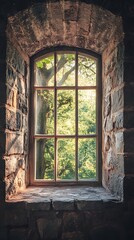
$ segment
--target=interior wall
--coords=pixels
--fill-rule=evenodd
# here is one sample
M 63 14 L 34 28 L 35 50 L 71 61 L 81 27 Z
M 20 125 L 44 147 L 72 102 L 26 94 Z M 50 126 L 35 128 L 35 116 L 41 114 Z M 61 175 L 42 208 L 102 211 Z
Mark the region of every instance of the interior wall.
M 8 39 L 7 48 L 7 59 L 6 82 L 6 90 L 7 94 L 6 109 L 6 147 L 4 157 L 5 167 L 6 197 L 7 198 L 12 195 L 25 188 L 27 183 L 28 165 L 28 132 L 29 134 L 28 125 L 28 120 L 29 104 L 28 97 L 29 99 L 28 70 L 28 64 L 23 57 L 23 55 L 18 50 L 12 41 L 14 40 L 11 37 L 10 42 Z
M 7 137 L 6 144 L 7 148 L 5 156 L 6 162 L 6 174 L 7 196 L 11 193 L 17 192 L 21 187 L 25 185 L 25 176 L 27 173 L 26 168 L 27 149 L 25 149 L 28 145 L 28 128 L 27 117 L 29 107 L 28 102 L 27 75 L 27 68 L 26 63 L 20 55 L 15 49 L 15 45 L 12 40 L 15 39 L 17 44 L 23 53 L 30 57 L 39 51 L 52 46 L 60 46 L 65 45 L 88 49 L 103 55 L 103 87 L 104 117 L 103 121 L 104 133 L 103 137 L 104 141 L 103 154 L 103 185 L 113 193 L 122 198 L 123 194 L 123 156 L 119 155 L 120 151 L 117 143 L 120 135 L 115 124 L 116 113 L 123 107 L 123 101 L 118 101 L 122 88 L 122 57 L 119 52 L 122 52 L 120 41 L 121 43 L 123 39 L 122 26 L 121 18 L 97 6 L 76 2 L 69 1 L 65 2 L 54 2 L 38 4 L 33 5 L 32 7 L 9 18 L 8 27 L 7 29 L 10 40 L 14 45 L 7 48 L 7 62 L 11 69 L 7 70 L 7 85 L 10 91 L 7 100 Z M 9 108 L 14 109 L 14 112 L 9 111 Z M 115 103 L 115 95 L 118 96 Z M 8 167 L 12 164 L 12 168 Z M 108 144 L 110 145 L 108 150 Z

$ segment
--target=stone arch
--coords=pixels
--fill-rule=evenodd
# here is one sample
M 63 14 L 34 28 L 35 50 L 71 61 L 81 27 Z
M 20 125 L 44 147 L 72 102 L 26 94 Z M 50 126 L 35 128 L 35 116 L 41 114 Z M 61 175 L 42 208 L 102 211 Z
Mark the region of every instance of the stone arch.
M 14 16 L 9 17 L 9 24 L 10 28 L 9 32 L 12 31 L 14 36 L 22 50 L 30 56 L 30 57 L 40 50 L 53 46 L 60 45 L 75 46 L 77 47 L 89 49 L 98 53 L 102 53 L 107 46 L 109 39 L 116 35 L 116 40 L 117 42 L 121 41 L 122 37 L 121 18 L 112 14 L 112 13 L 97 6 L 81 2 L 64 1 L 62 2 L 38 3 L 33 5 L 29 8 L 25 10 L 18 13 Z
M 50 48 L 53 46 L 68 46 L 89 49 L 102 55 L 102 65 L 103 79 L 102 83 L 103 87 L 102 113 L 103 117 L 103 141 L 102 147 L 103 169 L 102 179 L 103 185 L 116 195 L 123 199 L 123 180 L 124 176 L 123 163 L 123 151 L 122 146 L 123 142 L 122 128 L 120 121 L 119 123 L 120 114 L 123 114 L 123 95 L 120 97 L 123 92 L 123 43 L 122 45 L 123 38 L 122 21 L 121 17 L 114 15 L 110 12 L 94 5 L 81 2 L 73 1 L 56 1 L 45 3 L 38 3 L 33 5 L 27 9 L 9 17 L 7 29 L 7 34 L 9 41 L 7 51 L 7 80 L 9 89 L 11 101 L 7 98 L 7 111 L 9 111 L 9 121 L 8 125 L 11 125 L 10 121 L 14 118 L 17 123 L 15 112 L 19 112 L 20 125 L 9 130 L 6 141 L 11 143 L 11 147 L 7 146 L 7 150 L 5 155 L 7 170 L 10 162 L 14 166 L 13 170 L 13 178 L 9 178 L 8 169 L 6 175 L 7 195 L 14 193 L 19 189 L 25 187 L 25 175 L 28 176 L 28 149 L 26 146 L 28 145 L 28 106 L 29 102 L 28 98 L 29 90 L 29 60 L 33 55 L 46 48 Z M 16 100 L 11 99 L 19 99 L 16 105 L 12 106 Z M 14 130 L 14 137 L 10 135 Z M 27 177 L 26 178 L 27 186 L 29 181 Z M 13 114 L 10 110 L 11 106 Z M 12 82 L 15 87 L 10 83 Z M 24 121 L 26 125 L 22 122 Z

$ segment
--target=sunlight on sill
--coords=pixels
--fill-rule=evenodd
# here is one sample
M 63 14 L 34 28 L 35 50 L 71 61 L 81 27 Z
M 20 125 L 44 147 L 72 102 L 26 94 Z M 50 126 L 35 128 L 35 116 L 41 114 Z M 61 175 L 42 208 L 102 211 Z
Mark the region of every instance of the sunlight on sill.
M 110 204 L 121 203 L 119 199 L 116 197 L 112 195 L 103 188 L 101 187 L 90 187 L 84 186 L 86 187 L 80 186 L 74 187 L 69 187 L 29 187 L 24 190 L 11 198 L 11 199 L 6 201 L 7 205 L 11 205 L 13 203 L 25 205 L 26 207 L 31 209 L 34 210 L 52 210 L 50 209 L 57 210 L 87 210 L 102 208 L 106 203 Z

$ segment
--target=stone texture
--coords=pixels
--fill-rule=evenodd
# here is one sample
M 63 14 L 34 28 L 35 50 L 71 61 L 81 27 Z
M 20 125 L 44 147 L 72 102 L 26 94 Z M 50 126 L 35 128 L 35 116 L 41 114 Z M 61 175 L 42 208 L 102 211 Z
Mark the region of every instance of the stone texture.
M 118 111 L 123 108 L 124 104 L 124 99 L 123 95 L 124 97 L 123 90 L 124 89 L 120 89 L 117 91 L 113 92 L 112 96 L 111 100 L 112 98 L 112 111 L 113 113 Z
M 49 215 L 47 215 L 47 218 L 38 218 L 37 221 L 37 226 L 40 237 L 40 239 L 57 239 L 58 237 L 59 232 L 61 225 L 61 218 L 57 217 L 55 213 L 53 212 L 54 213 L 49 213 Z M 53 222 L 52 220 L 53 218 Z
M 15 133 L 11 132 L 13 133 L 6 133 L 6 153 L 9 154 L 22 154 L 24 150 L 23 145 L 24 147 L 24 137 L 22 133 Z

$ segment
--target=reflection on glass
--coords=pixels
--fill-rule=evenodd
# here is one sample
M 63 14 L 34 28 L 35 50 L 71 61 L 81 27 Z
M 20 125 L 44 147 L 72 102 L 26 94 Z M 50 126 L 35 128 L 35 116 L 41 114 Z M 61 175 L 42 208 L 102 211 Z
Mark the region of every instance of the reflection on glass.
M 89 139 L 79 139 L 78 144 L 78 161 L 79 159 L 78 166 L 78 172 L 79 180 L 86 179 L 84 180 L 94 178 L 95 180 L 96 176 L 96 140 L 95 138 L 91 138 Z
M 96 91 L 94 90 L 79 90 L 78 93 L 78 131 L 80 135 L 93 134 L 96 132 Z
M 41 60 L 36 62 L 35 64 L 36 68 L 35 85 L 38 86 L 44 86 L 42 87 L 49 86 L 54 86 L 54 55 L 49 55 L 51 56 L 46 57 Z
M 54 139 L 39 139 L 37 140 L 36 141 L 36 151 L 35 155 L 36 157 L 36 179 L 53 180 L 54 178 Z
M 56 75 L 57 82 L 57 86 L 74 86 L 75 84 L 75 55 L 73 54 L 57 54 L 57 77 Z
M 57 133 L 60 134 L 70 135 L 75 133 L 75 91 L 73 90 L 61 90 L 57 91 Z
M 95 60 L 92 59 L 88 57 L 81 55 L 79 55 L 78 58 L 78 85 L 81 86 L 95 86 L 96 84 L 96 64 Z
M 54 92 L 51 90 L 37 90 L 35 95 L 36 101 L 36 108 L 35 115 L 36 113 L 35 120 L 36 118 L 35 125 L 35 133 L 38 134 L 54 134 Z
M 57 159 L 57 176 L 58 180 L 62 179 L 63 180 L 69 179 L 74 180 L 75 178 L 75 140 L 73 139 L 59 139 L 58 141 L 58 145 L 57 149 L 58 149 Z

